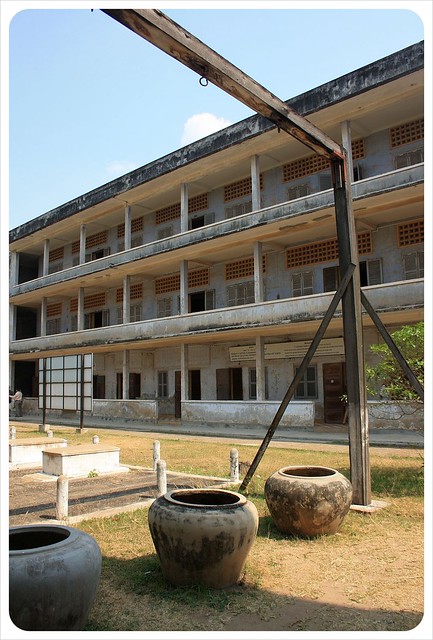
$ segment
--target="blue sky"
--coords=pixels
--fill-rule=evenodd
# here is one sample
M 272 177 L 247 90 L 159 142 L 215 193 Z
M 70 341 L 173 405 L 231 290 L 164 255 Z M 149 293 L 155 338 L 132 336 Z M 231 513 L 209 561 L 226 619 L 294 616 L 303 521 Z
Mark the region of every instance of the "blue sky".
M 13 228 L 133 169 L 148 163 L 207 134 L 251 115 L 252 111 L 213 85 L 202 87 L 196 74 L 165 54 L 86 2 L 65 3 L 57 2 L 11 2 L 5 1 L 2 9 L 2 39 L 6 35 L 9 22 L 9 70 L 9 93 L 9 227 Z M 189 3 L 184 10 L 165 7 L 184 6 L 180 3 L 151 3 L 282 99 L 287 99 L 421 40 L 426 36 L 421 16 L 425 8 L 431 14 L 431 2 L 400 2 L 396 9 L 393 2 L 366 2 L 307 3 L 268 2 L 266 8 L 253 9 L 251 3 Z

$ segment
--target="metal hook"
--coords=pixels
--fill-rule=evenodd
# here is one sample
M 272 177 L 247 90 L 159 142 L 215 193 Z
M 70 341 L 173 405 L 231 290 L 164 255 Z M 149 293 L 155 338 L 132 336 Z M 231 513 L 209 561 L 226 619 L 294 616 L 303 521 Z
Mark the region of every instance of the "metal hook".
M 199 79 L 199 83 L 200 85 L 205 87 L 208 86 L 208 80 L 204 76 Z

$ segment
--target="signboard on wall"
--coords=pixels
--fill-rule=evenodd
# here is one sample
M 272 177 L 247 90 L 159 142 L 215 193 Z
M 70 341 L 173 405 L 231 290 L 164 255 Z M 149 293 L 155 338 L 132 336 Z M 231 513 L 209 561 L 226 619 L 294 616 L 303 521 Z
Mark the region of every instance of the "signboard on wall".
M 264 356 L 265 360 L 278 359 L 300 359 L 304 357 L 311 343 L 311 341 L 300 341 L 264 344 Z M 343 338 L 329 338 L 321 340 L 315 353 L 315 356 L 333 356 L 344 355 L 344 345 Z M 247 346 L 229 347 L 230 362 L 238 362 L 256 360 L 256 345 L 245 345 Z
M 77 411 L 81 410 L 81 397 L 83 397 L 83 410 L 92 411 L 93 354 L 75 355 L 49 357 L 39 360 L 39 391 L 38 396 L 39 408 L 43 409 L 45 396 L 45 409 L 73 410 Z

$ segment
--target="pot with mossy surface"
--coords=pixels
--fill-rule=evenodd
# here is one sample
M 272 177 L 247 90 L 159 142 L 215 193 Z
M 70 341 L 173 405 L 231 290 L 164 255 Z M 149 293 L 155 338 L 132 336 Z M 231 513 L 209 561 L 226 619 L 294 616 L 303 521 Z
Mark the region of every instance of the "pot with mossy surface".
M 222 489 L 209 489 L 180 489 L 169 492 L 155 500 L 150 507 L 148 518 L 150 531 L 161 565 L 163 575 L 172 585 L 200 585 L 217 589 L 232 586 L 240 580 L 247 557 L 257 534 L 258 522 L 257 510 L 253 503 L 238 493 Z
M 303 537 L 313 537 L 335 533 L 340 527 L 350 507 L 352 500 L 352 485 L 346 477 L 335 469 L 319 466 L 288 466 L 278 470 L 267 479 L 264 490 L 265 498 L 271 515 L 277 528 L 282 532 Z
M 12 622 L 21 629 L 29 631 L 76 631 L 84 628 L 99 585 L 102 560 L 100 549 L 96 541 L 88 534 L 78 529 L 61 525 L 30 525 L 9 528 L 9 611 Z

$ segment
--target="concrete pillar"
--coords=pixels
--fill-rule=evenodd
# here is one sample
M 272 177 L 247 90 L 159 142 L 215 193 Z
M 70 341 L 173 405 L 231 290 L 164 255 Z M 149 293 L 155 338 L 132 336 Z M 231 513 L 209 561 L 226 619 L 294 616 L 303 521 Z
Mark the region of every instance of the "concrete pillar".
M 182 183 L 181 186 L 181 233 L 188 231 L 188 183 Z
M 43 262 L 42 275 L 44 276 L 48 275 L 49 271 L 49 248 L 50 242 L 47 238 L 44 242 Z
M 180 314 L 184 315 L 188 313 L 188 261 L 183 260 L 180 265 Z
M 56 505 L 56 520 L 65 520 L 68 516 L 68 488 L 69 482 L 67 476 L 63 475 L 60 475 L 57 480 Z
M 266 399 L 265 386 L 265 369 L 264 346 L 264 337 L 259 335 L 256 339 L 256 399 L 259 401 L 263 401 Z
M 128 275 L 123 278 L 123 323 L 130 323 L 130 276 Z
M 251 157 L 251 169 L 252 191 L 252 210 L 255 211 L 261 209 L 260 190 L 260 177 L 259 160 L 259 156 L 255 155 Z
M 80 264 L 81 264 L 85 263 L 86 257 L 85 259 L 86 251 L 86 225 L 82 224 L 81 226 L 80 224 L 80 255 L 79 260 Z
M 341 122 L 342 132 L 342 145 L 347 153 L 347 171 L 351 184 L 354 180 L 352 149 L 351 122 L 347 121 Z
M 84 329 L 84 288 L 80 287 L 78 291 L 78 298 L 77 321 L 77 330 L 80 330 L 79 331 Z
M 47 335 L 46 331 L 47 319 L 47 298 L 43 296 L 41 306 L 40 331 L 40 335 L 42 336 L 46 336 Z
M 123 373 L 122 398 L 124 400 L 129 399 L 129 369 L 130 371 L 129 362 L 129 351 L 124 349 L 123 354 L 123 365 L 122 369 Z
M 124 249 L 126 250 L 131 248 L 131 207 L 126 205 L 125 210 L 125 218 L 124 216 L 125 224 Z
M 9 336 L 11 341 L 16 339 L 16 306 L 12 303 L 10 303 L 9 308 Z
M 10 281 L 10 287 L 16 286 L 18 284 L 19 276 L 19 254 L 15 251 L 10 251 L 10 271 L 9 275 Z
M 156 471 L 157 469 L 157 464 L 160 459 L 160 441 L 157 440 L 153 442 L 153 470 Z
M 254 244 L 254 285 L 255 303 L 259 303 L 264 301 L 264 293 L 263 270 L 263 262 L 262 243 L 256 241 Z
M 239 482 L 239 458 L 237 449 L 234 448 L 230 450 L 230 482 Z
M 188 358 L 188 344 L 182 344 L 181 347 L 181 402 L 189 400 L 189 393 Z
M 157 463 L 157 486 L 158 496 L 164 495 L 167 491 L 166 463 L 164 460 L 159 460 Z

